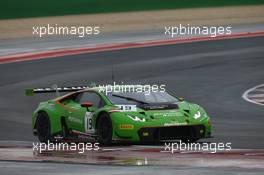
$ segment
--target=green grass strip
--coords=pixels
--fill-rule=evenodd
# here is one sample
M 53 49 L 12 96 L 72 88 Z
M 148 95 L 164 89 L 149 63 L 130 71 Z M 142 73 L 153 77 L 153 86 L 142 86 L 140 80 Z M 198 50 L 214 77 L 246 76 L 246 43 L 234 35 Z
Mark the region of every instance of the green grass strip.
M 104 13 L 119 12 L 140 11 L 170 9 L 194 8 L 205 7 L 233 6 L 238 5 L 251 5 L 264 4 L 264 0 L 0 0 L 0 19 L 24 18 L 31 17 L 56 16 L 78 14 L 87 14 Z

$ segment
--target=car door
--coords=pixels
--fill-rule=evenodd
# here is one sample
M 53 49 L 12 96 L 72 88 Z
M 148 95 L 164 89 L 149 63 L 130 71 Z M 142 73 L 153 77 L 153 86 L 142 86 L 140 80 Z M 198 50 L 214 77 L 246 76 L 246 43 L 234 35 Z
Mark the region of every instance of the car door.
M 79 110 L 71 111 L 69 113 L 69 119 L 76 121 L 77 122 L 71 122 L 72 124 L 72 128 L 78 131 L 83 132 L 90 134 L 93 134 L 95 130 L 94 129 L 92 125 L 93 119 L 93 113 L 99 108 L 105 105 L 102 99 L 96 92 L 90 91 L 85 91 L 87 92 L 82 92 L 78 94 L 74 100 L 75 104 L 75 105 L 71 106 L 74 107 Z M 94 105 L 92 107 L 88 109 L 86 107 L 82 107 L 81 104 L 86 102 L 90 102 Z M 93 109 L 93 111 L 90 111 L 91 108 Z

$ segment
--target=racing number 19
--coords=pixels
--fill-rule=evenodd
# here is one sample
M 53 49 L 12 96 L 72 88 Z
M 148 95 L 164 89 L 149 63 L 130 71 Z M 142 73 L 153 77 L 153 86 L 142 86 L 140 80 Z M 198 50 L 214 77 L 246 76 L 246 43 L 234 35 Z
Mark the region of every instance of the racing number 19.
M 87 125 L 88 130 L 91 130 L 92 128 L 92 119 L 90 118 L 88 118 Z
M 92 126 L 92 116 L 93 116 L 91 112 L 86 112 L 85 117 L 85 132 L 88 133 L 93 133 L 94 131 L 93 127 Z

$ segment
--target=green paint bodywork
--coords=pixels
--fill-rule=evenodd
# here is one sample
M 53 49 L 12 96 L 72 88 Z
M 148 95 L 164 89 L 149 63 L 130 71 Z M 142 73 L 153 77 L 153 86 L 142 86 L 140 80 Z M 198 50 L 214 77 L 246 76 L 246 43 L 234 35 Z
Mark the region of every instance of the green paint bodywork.
M 137 107 L 137 111 L 119 112 L 109 112 L 112 110 L 117 108 L 106 96 L 97 89 L 95 88 L 89 90 L 95 92 L 102 97 L 106 104 L 104 107 L 98 109 L 90 108 L 93 112 L 92 122 L 92 126 L 95 130 L 95 134 L 96 136 L 97 123 L 97 119 L 103 113 L 108 113 L 111 118 L 113 129 L 112 140 L 119 141 L 130 141 L 135 142 L 140 141 L 138 133 L 139 129 L 145 127 L 163 127 L 170 126 L 193 125 L 202 125 L 205 127 L 204 134 L 204 138 L 211 137 L 211 126 L 210 117 L 208 116 L 203 108 L 196 104 L 190 103 L 186 101 L 179 101 L 177 105 L 180 107 L 178 109 L 162 110 L 144 110 Z M 36 135 L 36 120 L 39 112 L 45 112 L 48 114 L 51 126 L 50 131 L 52 135 L 60 134 L 62 131 L 61 119 L 64 117 L 68 128 L 74 130 L 85 133 L 85 113 L 87 112 L 87 108 L 83 107 L 71 99 L 64 101 L 64 107 L 56 101 L 58 99 L 53 99 L 45 102 L 41 102 L 33 114 L 32 123 L 33 131 Z M 132 116 L 136 116 L 139 118 L 145 118 L 145 122 L 132 120 L 128 115 Z M 199 111 L 201 116 L 195 120 L 194 115 Z M 69 109 L 74 109 L 74 111 L 69 111 Z M 130 126 L 126 128 L 120 126 Z

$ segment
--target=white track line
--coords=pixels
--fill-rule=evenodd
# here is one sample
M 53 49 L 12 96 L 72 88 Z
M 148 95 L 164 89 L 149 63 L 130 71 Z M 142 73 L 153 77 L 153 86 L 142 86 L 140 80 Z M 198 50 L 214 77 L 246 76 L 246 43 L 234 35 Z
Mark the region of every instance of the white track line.
M 256 94 L 252 95 L 248 95 L 248 98 L 253 98 L 264 97 L 264 94 Z
M 264 99 L 255 99 L 256 102 L 263 103 L 264 101 Z
M 254 87 L 249 89 L 243 93 L 242 98 L 247 101 L 258 105 L 264 106 L 264 104 L 253 100 L 248 98 L 250 97 L 250 95 L 248 96 L 249 93 L 255 90 L 260 87 L 264 86 L 264 84 L 259 84 L 261 85 L 258 85 Z

